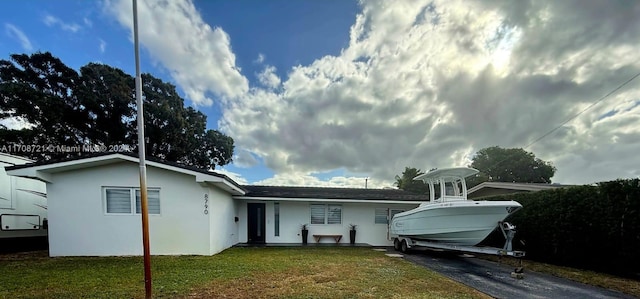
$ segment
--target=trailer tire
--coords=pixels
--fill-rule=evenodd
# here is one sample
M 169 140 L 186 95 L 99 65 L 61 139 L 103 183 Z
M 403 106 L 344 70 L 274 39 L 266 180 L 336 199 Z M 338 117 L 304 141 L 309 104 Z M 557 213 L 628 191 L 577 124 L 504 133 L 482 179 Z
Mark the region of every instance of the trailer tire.
M 401 250 L 401 246 L 400 242 L 398 238 L 394 238 L 394 242 L 393 243 L 394 249 L 395 251 L 399 251 Z
M 408 254 L 409 248 L 406 240 L 402 240 L 400 248 L 401 252 L 406 254 L 407 252 Z

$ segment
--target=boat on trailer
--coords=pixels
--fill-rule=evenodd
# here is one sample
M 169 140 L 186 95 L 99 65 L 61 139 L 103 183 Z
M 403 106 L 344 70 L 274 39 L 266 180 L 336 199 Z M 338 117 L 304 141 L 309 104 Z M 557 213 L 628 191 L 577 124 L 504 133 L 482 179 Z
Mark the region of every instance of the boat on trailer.
M 507 239 L 507 233 L 512 231 L 515 235 L 515 227 L 507 223 L 503 223 L 504 219 L 522 207 L 517 201 L 476 201 L 467 199 L 467 191 L 465 178 L 477 174 L 478 170 L 465 167 L 452 168 L 438 169 L 415 177 L 414 180 L 423 180 L 429 187 L 429 201 L 423 203 L 414 209 L 394 215 L 391 222 L 390 233 L 399 237 L 394 238 L 394 247 L 398 249 L 403 246 L 402 241 L 406 241 L 404 246 L 409 246 L 417 241 L 426 241 L 434 247 L 467 246 L 475 246 L 487 237 L 495 228 L 500 226 Z M 510 244 L 504 246 L 511 248 Z

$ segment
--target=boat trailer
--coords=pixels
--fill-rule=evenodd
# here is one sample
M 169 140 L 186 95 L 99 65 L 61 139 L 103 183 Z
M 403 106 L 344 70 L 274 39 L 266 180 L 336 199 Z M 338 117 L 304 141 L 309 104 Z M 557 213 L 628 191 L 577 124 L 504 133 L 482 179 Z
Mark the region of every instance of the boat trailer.
M 477 253 L 493 255 L 519 257 L 525 256 L 525 252 L 513 250 L 512 242 L 516 232 L 515 230 L 515 226 L 507 222 L 499 222 L 499 227 L 505 239 L 505 243 L 502 248 L 478 246 L 470 246 L 453 244 L 423 240 L 413 239 L 408 236 L 399 236 L 394 238 L 394 249 L 405 253 L 413 247 L 424 247 L 434 249 L 450 250 L 455 251 Z
M 516 233 L 515 226 L 507 222 L 501 222 L 498 223 L 499 228 L 505 239 L 505 243 L 503 248 L 479 246 L 470 246 L 451 244 L 446 243 L 412 239 L 407 236 L 399 236 L 393 238 L 394 249 L 403 253 L 409 252 L 413 247 L 430 249 L 456 251 L 467 253 L 473 253 L 502 256 L 508 256 L 520 258 L 525 256 L 525 252 L 521 251 L 513 250 L 512 242 Z M 523 273 L 522 260 L 520 260 L 520 265 L 510 274 L 515 278 L 523 278 Z

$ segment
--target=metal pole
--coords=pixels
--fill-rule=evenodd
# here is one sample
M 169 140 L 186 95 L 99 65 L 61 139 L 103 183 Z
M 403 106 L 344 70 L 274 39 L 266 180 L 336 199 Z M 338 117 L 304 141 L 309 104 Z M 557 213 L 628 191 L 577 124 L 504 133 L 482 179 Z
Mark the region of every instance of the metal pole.
M 148 213 L 147 190 L 147 182 L 145 156 L 144 118 L 143 117 L 142 86 L 142 81 L 140 71 L 138 28 L 137 7 L 137 0 L 133 0 L 133 19 L 134 41 L 135 56 L 136 76 L 135 80 L 137 113 L 138 139 L 139 168 L 140 184 L 141 210 L 144 262 L 145 298 L 152 298 L 152 292 L 151 261 L 150 256 L 149 236 Z

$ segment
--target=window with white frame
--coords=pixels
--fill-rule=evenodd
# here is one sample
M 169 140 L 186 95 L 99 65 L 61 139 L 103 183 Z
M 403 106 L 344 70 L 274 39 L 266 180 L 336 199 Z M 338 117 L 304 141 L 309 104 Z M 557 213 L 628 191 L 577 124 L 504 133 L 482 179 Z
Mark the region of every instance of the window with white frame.
M 139 188 L 124 188 L 115 187 L 111 188 L 104 188 L 105 210 L 107 214 L 141 214 L 141 205 L 140 192 Z M 160 214 L 160 189 L 148 189 L 147 196 L 148 210 L 149 214 Z
M 387 216 L 388 214 L 388 209 L 384 208 L 376 208 L 375 211 L 375 224 L 388 224 Z
M 310 204 L 311 216 L 311 224 L 342 224 L 342 205 L 324 204 Z

